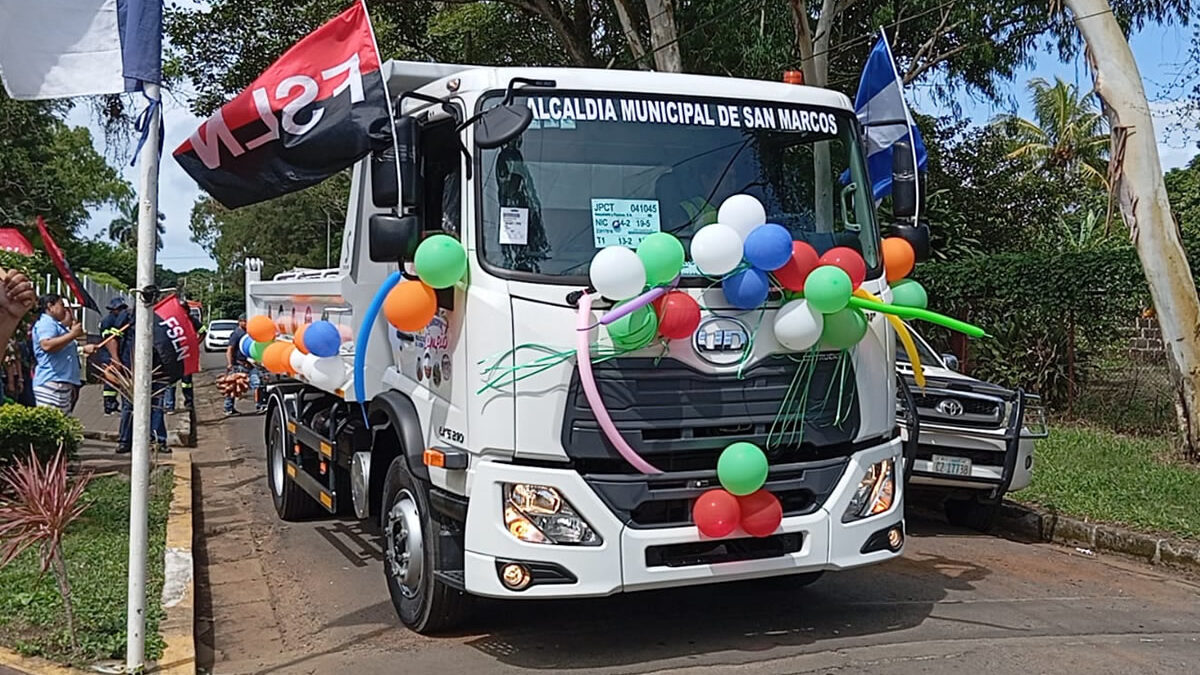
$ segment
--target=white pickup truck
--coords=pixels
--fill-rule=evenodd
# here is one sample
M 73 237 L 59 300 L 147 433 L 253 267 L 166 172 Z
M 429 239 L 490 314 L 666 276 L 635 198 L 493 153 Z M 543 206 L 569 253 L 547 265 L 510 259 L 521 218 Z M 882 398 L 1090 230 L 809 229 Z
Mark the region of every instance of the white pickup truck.
M 993 385 L 957 372 L 957 359 L 951 355 L 938 355 L 922 337 L 910 328 L 926 378 L 925 389 L 918 388 L 912 376 L 913 367 L 903 349 L 897 349 L 897 369 L 908 388 L 909 399 L 900 392 L 898 403 L 903 437 L 907 443 L 913 428 L 909 405 L 915 407 L 919 430 L 909 481 L 915 491 L 933 493 L 940 497 L 948 520 L 954 524 L 986 531 L 991 527 L 998 506 L 1006 493 L 1026 488 L 1031 481 L 1034 464 L 1035 440 L 1047 437 L 1046 415 L 1039 396 Z
M 679 288 L 697 299 L 704 312 L 696 334 L 595 363 L 595 379 L 618 432 L 663 474 L 637 472 L 605 437 L 583 393 L 574 360 L 518 381 L 495 385 L 491 364 L 519 365 L 522 345 L 576 345 L 576 304 L 588 282 L 589 260 L 605 245 L 635 246 L 645 234 L 614 212 L 655 213 L 645 224 L 688 242 L 711 209 L 731 195 L 749 193 L 765 205 L 767 218 L 820 251 L 851 245 L 867 261 L 866 291 L 890 298 L 880 254 L 880 229 L 865 170 L 863 131 L 846 96 L 832 91 L 784 83 L 637 71 L 477 67 L 389 62 L 383 68 L 396 105 L 400 157 L 373 156 L 354 167 L 339 268 L 261 278 L 261 260 L 247 260 L 246 311 L 278 318 L 285 332 L 320 319 L 334 323 L 348 339 L 340 347 L 347 375 L 336 384 L 289 380 L 271 386 L 265 430 L 270 491 L 282 519 L 337 512 L 376 519 L 384 532 L 386 585 L 402 622 L 422 633 L 448 628 L 461 616 L 471 595 L 511 599 L 580 597 L 780 575 L 811 583 L 820 573 L 887 561 L 900 555 L 905 541 L 900 433 L 897 425 L 894 335 L 882 315 L 871 314 L 867 334 L 852 352 L 830 350 L 810 355 L 812 391 L 801 436 L 769 439 L 799 366 L 767 329 L 779 303 L 778 294 L 753 313 L 735 309 L 712 281 L 685 273 Z M 350 376 L 364 314 L 385 277 L 409 266 L 417 240 L 435 231 L 461 240 L 469 256 L 465 283 L 438 293 L 438 315 L 420 332 L 397 331 L 382 320 L 371 326 L 362 382 Z M 783 521 L 770 536 L 706 538 L 692 521 L 692 503 L 717 483 L 717 456 L 734 441 L 752 441 L 765 449 L 771 466 L 764 486 L 782 502 Z M 913 179 L 910 166 L 895 181 Z

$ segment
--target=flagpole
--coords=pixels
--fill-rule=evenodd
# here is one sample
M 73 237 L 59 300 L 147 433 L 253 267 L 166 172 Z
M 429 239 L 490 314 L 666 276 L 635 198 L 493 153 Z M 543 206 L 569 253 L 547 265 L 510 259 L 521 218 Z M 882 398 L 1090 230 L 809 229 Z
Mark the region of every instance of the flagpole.
M 140 153 L 140 203 L 138 224 L 134 335 L 132 452 L 131 458 L 127 626 L 126 673 L 141 673 L 144 668 L 145 626 L 145 579 L 148 539 L 148 501 L 150 465 L 151 373 L 153 366 L 153 349 L 154 293 L 146 291 L 154 288 L 158 199 L 159 157 L 161 130 L 161 105 L 152 104 L 147 125 L 148 131 Z M 143 85 L 146 97 L 152 101 L 160 101 L 160 86 L 146 81 Z

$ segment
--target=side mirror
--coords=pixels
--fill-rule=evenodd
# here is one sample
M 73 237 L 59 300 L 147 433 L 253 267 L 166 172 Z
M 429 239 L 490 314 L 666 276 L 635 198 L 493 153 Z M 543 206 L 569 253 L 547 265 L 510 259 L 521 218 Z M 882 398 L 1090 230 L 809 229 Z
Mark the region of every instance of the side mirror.
M 893 216 L 897 219 L 910 219 L 917 214 L 918 201 L 917 188 L 917 170 L 912 153 L 911 147 L 907 142 L 899 141 L 893 147 L 892 186 L 892 206 Z
M 520 136 L 531 124 L 533 117 L 532 111 L 525 105 L 518 103 L 505 103 L 489 109 L 478 116 L 475 121 L 476 126 L 474 138 L 476 146 L 483 149 L 493 149 L 499 147 Z
M 924 262 L 930 258 L 930 233 L 928 224 L 921 222 L 917 226 L 895 223 L 892 228 L 892 234 L 906 240 L 913 247 L 916 262 Z
M 957 372 L 960 366 L 957 356 L 953 354 L 946 353 L 940 355 L 945 367 L 949 370 Z
M 419 243 L 421 232 L 419 217 L 414 215 L 400 216 L 389 214 L 375 214 L 370 217 L 368 233 L 369 257 L 373 262 L 401 262 L 412 259 Z

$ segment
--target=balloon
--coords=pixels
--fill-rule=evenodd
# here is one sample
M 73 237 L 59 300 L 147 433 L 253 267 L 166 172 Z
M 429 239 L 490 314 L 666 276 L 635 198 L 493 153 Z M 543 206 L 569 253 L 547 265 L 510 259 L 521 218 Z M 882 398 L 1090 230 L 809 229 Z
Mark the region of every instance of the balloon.
M 659 286 L 673 281 L 681 272 L 685 257 L 683 245 L 674 235 L 664 232 L 656 232 L 646 237 L 637 247 L 636 254 L 640 259 L 646 271 L 646 283 L 651 286 Z
M 672 291 L 656 302 L 654 306 L 658 319 L 658 333 L 667 339 L 681 339 L 689 337 L 696 331 L 701 319 L 701 309 L 696 300 L 690 295 L 681 291 Z
M 272 343 L 268 342 L 264 342 L 254 341 L 250 349 L 250 358 L 262 365 L 264 350 Z
M 625 300 L 641 294 L 646 284 L 646 270 L 637 254 L 632 250 L 619 246 L 608 246 L 596 253 L 591 262 L 589 275 L 592 286 L 600 295 L 615 300 Z
M 831 249 L 821 256 L 818 262 L 822 265 L 832 265 L 840 268 L 847 273 L 851 280 L 853 289 L 859 287 L 866 278 L 866 265 L 861 255 L 853 249 L 845 246 L 839 246 Z
M 722 486 L 734 495 L 747 495 L 761 488 L 765 482 L 768 472 L 768 461 L 762 450 L 757 446 L 748 442 L 737 442 L 726 447 L 719 456 L 717 470 L 718 478 Z
M 867 332 L 867 322 L 861 311 L 852 307 L 847 307 L 837 312 L 825 315 L 821 341 L 822 345 L 837 349 L 847 349 L 857 344 Z
M 820 340 L 824 324 L 824 315 L 812 308 L 806 300 L 801 299 L 789 302 L 779 309 L 774 320 L 774 333 L 777 341 L 784 347 L 792 351 L 799 352 L 808 350 Z
M 346 368 L 340 357 L 332 356 L 317 358 L 310 362 L 306 374 L 310 382 L 317 387 L 328 390 L 337 389 L 346 383 Z
M 304 344 L 311 353 L 319 357 L 332 357 L 338 354 L 341 338 L 340 334 L 335 326 L 330 321 L 320 320 L 311 324 L 304 332 Z
M 809 273 L 819 265 L 819 257 L 814 248 L 805 242 L 792 241 L 791 257 L 784 265 L 773 272 L 776 279 L 784 288 L 794 291 L 802 291 L 805 279 Z
M 861 309 L 883 313 L 907 319 L 920 319 L 964 334 L 970 337 L 978 338 L 988 336 L 987 332 L 981 327 L 931 311 L 924 309 L 880 302 L 861 297 L 854 297 L 850 299 L 850 304 Z
M 293 343 L 293 349 L 289 354 L 289 370 L 293 373 L 301 373 L 304 371 L 305 357 L 310 356 L 303 352 Z
M 280 374 L 287 372 L 287 367 L 286 363 L 282 362 L 281 358 L 286 356 L 286 347 L 290 346 L 289 343 L 278 341 L 270 343 L 263 351 L 261 363 L 269 372 Z
M 882 254 L 887 282 L 894 282 L 904 278 L 912 271 L 915 263 L 915 252 L 911 244 L 906 240 L 900 237 L 887 237 L 882 240 Z
M 916 281 L 909 279 L 903 279 L 891 284 L 892 294 L 892 304 L 923 309 L 927 308 L 928 302 L 928 298 L 926 290 Z
M 300 367 L 295 370 L 299 373 L 308 378 L 310 372 L 314 365 L 320 358 L 310 353 L 308 354 L 302 354 L 300 359 Z
M 308 354 L 309 351 L 304 343 L 303 338 L 305 331 L 310 324 L 302 324 L 297 328 L 295 333 L 293 336 L 293 343 L 302 354 Z
M 738 194 L 727 198 L 718 209 L 717 222 L 733 228 L 738 234 L 740 239 L 744 241 L 753 230 L 766 222 L 765 209 L 759 200 L 747 194 Z
M 651 289 L 630 300 L 623 302 L 612 308 L 600 318 L 599 323 L 603 325 L 608 325 L 615 321 L 640 308 L 656 301 L 670 290 L 666 287 L 660 286 Z
M 701 272 L 711 276 L 721 276 L 733 270 L 741 262 L 743 242 L 737 231 L 730 226 L 715 222 L 700 229 L 693 236 L 690 249 L 692 258 Z
M 449 288 L 462 279 L 467 269 L 467 256 L 464 246 L 456 239 L 446 234 L 439 234 L 429 237 L 420 243 L 414 257 L 414 267 L 421 280 L 433 288 Z
M 693 505 L 692 514 L 693 521 L 704 536 L 718 538 L 731 534 L 738 526 L 741 516 L 738 498 L 722 489 L 713 489 L 707 491 L 700 496 Z
M 765 537 L 771 535 L 779 528 L 783 516 L 782 507 L 778 499 L 765 489 L 761 489 L 748 495 L 737 497 L 740 511 L 740 525 L 743 531 L 755 537 Z
M 431 287 L 419 280 L 407 280 L 399 283 L 386 295 L 383 306 L 383 312 L 388 322 L 396 329 L 407 332 L 415 332 L 423 329 L 430 323 L 437 311 L 437 300 L 435 292 Z
M 608 324 L 607 329 L 614 346 L 620 349 L 630 351 L 642 348 L 653 341 L 658 329 L 657 317 L 651 306 L 643 306 Z
M 735 307 L 745 310 L 753 309 L 761 305 L 767 299 L 769 291 L 769 283 L 766 273 L 758 269 L 752 268 L 747 268 L 723 279 L 722 286 L 726 299 Z
M 251 349 L 254 343 L 253 339 L 248 335 L 244 335 L 240 340 L 238 347 L 243 356 L 249 357 L 251 354 Z
M 264 315 L 254 315 L 248 320 L 246 330 L 255 342 L 268 342 L 272 340 L 276 337 L 276 326 L 270 318 Z
M 850 277 L 842 268 L 831 265 L 821 265 L 812 271 L 807 277 L 804 287 L 804 296 L 813 309 L 824 314 L 829 314 L 838 311 L 846 306 L 850 299 L 853 289 Z
M 793 249 L 793 242 L 790 234 L 786 228 L 775 224 L 764 224 L 751 231 L 745 240 L 743 250 L 745 259 L 756 268 L 767 271 L 773 271 L 785 266 L 791 260 Z

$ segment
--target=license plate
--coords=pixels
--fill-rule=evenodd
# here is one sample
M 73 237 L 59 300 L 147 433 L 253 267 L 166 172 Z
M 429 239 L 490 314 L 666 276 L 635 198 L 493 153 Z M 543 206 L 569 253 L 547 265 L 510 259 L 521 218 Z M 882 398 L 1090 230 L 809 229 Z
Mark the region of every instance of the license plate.
M 933 472 L 949 475 L 971 477 L 972 460 L 966 458 L 938 455 L 932 455 Z

